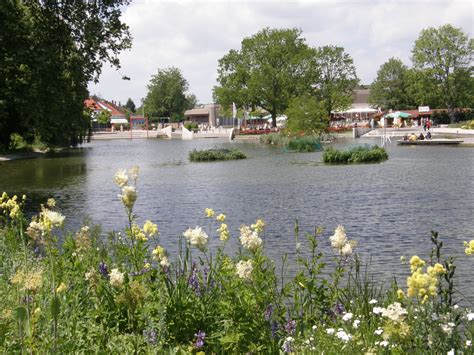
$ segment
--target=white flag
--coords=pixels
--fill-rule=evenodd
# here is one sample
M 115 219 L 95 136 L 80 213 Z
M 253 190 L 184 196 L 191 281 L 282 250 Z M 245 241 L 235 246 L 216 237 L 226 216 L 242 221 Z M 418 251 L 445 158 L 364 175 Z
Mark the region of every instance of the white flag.
M 235 104 L 233 101 L 233 118 L 234 120 L 237 116 L 237 109 Z

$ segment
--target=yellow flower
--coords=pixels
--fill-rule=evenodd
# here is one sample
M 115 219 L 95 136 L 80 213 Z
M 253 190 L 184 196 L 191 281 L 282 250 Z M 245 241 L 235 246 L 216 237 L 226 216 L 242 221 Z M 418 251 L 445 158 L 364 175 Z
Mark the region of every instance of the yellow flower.
M 227 224 L 223 223 L 222 223 L 220 227 L 216 230 L 220 233 L 220 240 L 222 241 L 227 241 L 230 235 Z
M 411 271 L 412 273 L 416 271 L 417 269 L 422 268 L 425 264 L 425 262 L 416 255 L 414 255 L 410 260 Z
M 118 196 L 121 198 L 122 202 L 124 205 L 128 210 L 132 210 L 132 209 L 137 198 L 137 192 L 135 187 L 129 186 L 123 186 L 121 190 L 122 194 Z
M 56 202 L 54 198 L 48 198 L 47 202 L 47 206 L 51 208 L 54 208 L 56 206 Z
M 445 274 L 446 272 L 445 268 L 439 263 L 437 263 L 433 266 L 431 266 L 427 268 L 427 272 L 432 276 L 435 276 Z
M 397 290 L 397 295 L 398 299 L 403 300 L 405 296 L 404 291 L 400 289 Z
M 155 259 L 160 260 L 165 254 L 165 249 L 163 247 L 159 246 L 157 246 L 153 251 L 152 253 Z
M 20 290 L 25 291 L 35 292 L 41 288 L 43 283 L 43 270 L 39 269 L 34 269 L 26 271 L 23 269 L 19 269 L 10 279 L 11 283 L 19 286 Z
M 56 293 L 60 293 L 64 292 L 67 288 L 66 284 L 64 282 L 60 282 L 62 283 L 57 287 L 56 292 Z
M 474 254 L 474 240 L 469 241 L 471 242 L 464 242 L 465 249 L 465 253 L 466 255 L 470 255 Z
M 125 169 L 122 169 L 117 171 L 114 177 L 115 183 L 120 187 L 124 187 L 128 182 L 128 177 Z
M 220 222 L 224 222 L 226 218 L 226 216 L 225 215 L 221 213 L 222 214 L 219 214 L 216 218 L 216 220 Z
M 138 180 L 139 167 L 137 166 L 135 166 L 130 169 L 129 170 L 130 177 L 136 182 L 137 178 Z
M 160 235 L 159 234 L 157 225 L 148 220 L 147 220 L 144 225 L 143 227 L 143 231 L 150 236 Z
M 150 263 L 146 263 L 144 266 L 145 271 L 146 270 L 149 270 L 151 267 Z
M 215 213 L 213 209 L 209 208 L 205 208 L 205 213 L 207 218 L 209 218 L 213 217 Z
M 265 227 L 266 226 L 264 221 L 262 219 L 258 219 L 255 224 L 253 224 L 251 225 L 251 229 L 252 229 L 258 233 L 264 232 L 263 231 Z
M 132 238 L 139 241 L 146 242 L 148 239 L 145 234 L 140 228 L 138 225 L 134 224 L 132 226 L 131 235 L 132 233 Z

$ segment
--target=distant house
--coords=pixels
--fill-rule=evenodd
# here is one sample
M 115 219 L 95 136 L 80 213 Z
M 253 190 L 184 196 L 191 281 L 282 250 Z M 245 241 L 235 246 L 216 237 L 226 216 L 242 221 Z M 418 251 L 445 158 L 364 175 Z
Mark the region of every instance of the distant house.
M 189 110 L 185 111 L 184 115 L 188 121 L 196 122 L 202 124 L 207 124 L 212 127 L 219 125 L 217 119 L 217 113 L 220 105 L 214 104 L 208 104 L 201 108 L 196 108 Z
M 352 122 L 356 121 L 367 121 L 371 119 L 378 111 L 378 109 L 374 108 L 368 103 L 369 89 L 357 89 L 354 93 L 354 97 L 353 102 L 350 108 L 344 111 L 337 111 L 333 112 L 332 116 L 333 120 L 344 120 Z
M 113 125 L 121 125 L 129 123 L 127 119 L 125 114 L 114 101 L 110 102 L 105 100 L 96 100 L 93 98 L 89 98 L 84 101 L 85 107 L 91 110 L 93 113 L 98 114 L 102 111 L 107 111 L 111 113 L 110 124 Z

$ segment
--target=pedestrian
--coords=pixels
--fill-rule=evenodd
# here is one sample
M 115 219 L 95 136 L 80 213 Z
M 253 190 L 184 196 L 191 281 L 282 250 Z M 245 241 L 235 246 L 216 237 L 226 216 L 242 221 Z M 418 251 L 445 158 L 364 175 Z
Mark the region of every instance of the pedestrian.
M 422 118 L 423 128 L 423 129 L 425 132 L 427 127 L 427 123 L 426 119 Z
M 427 129 L 430 130 L 431 125 L 431 121 L 428 119 L 426 123 Z

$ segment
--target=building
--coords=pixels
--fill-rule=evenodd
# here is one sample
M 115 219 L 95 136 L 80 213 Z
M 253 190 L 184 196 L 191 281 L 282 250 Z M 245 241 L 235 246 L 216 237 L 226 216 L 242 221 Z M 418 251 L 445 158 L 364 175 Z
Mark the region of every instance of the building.
M 332 115 L 332 119 L 337 121 L 342 120 L 349 122 L 355 122 L 368 121 L 373 118 L 375 114 L 380 111 L 378 109 L 374 108 L 368 103 L 369 89 L 357 89 L 354 93 L 354 97 L 353 102 L 350 108 L 344 111 L 335 111 Z
M 100 100 L 92 98 L 88 98 L 83 102 L 86 108 L 92 111 L 93 118 L 102 111 L 108 111 L 110 114 L 110 123 L 113 127 L 116 125 L 126 125 L 129 123 L 124 112 L 121 109 L 114 101 L 110 102 L 105 100 Z
M 201 124 L 206 124 L 212 127 L 219 125 L 217 114 L 218 114 L 218 110 L 220 106 L 216 104 L 207 104 L 200 108 L 196 108 L 189 110 L 185 111 L 184 115 L 188 121 L 195 122 Z

